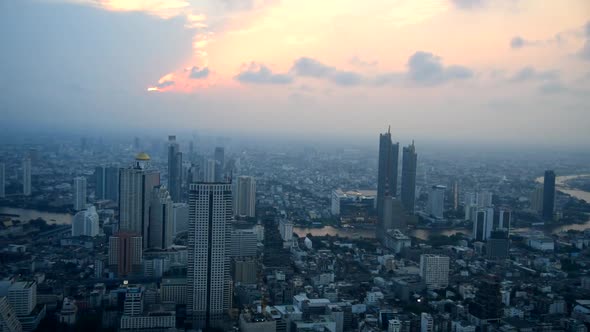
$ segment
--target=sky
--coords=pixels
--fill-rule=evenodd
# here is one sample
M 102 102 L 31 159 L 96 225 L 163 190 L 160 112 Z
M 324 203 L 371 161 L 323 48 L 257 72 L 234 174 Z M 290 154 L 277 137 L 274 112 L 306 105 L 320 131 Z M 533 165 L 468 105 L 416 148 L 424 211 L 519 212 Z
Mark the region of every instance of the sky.
M 436 141 L 568 145 L 590 146 L 590 2 L 586 0 L 549 1 L 523 0 L 161 0 L 0 0 L 0 130 L 25 131 L 45 130 L 102 132 L 195 131 L 223 134 L 241 133 L 254 135 L 304 137 L 336 137 L 349 140 L 374 138 L 390 126 L 393 137 L 405 144 L 411 139 Z

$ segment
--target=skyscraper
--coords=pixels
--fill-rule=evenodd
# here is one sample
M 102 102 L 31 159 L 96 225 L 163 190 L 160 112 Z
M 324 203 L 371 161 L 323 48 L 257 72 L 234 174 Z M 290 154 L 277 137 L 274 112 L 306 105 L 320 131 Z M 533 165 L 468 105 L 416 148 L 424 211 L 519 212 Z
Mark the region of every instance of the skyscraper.
M 473 217 L 473 231 L 472 236 L 474 240 L 479 241 L 486 241 L 491 235 L 493 229 L 494 215 L 494 209 L 490 207 L 486 208 L 482 208 L 478 209 L 474 208 Z
M 118 201 L 119 181 L 119 168 L 114 166 L 97 166 L 95 169 L 96 192 L 95 193 L 96 199 L 107 199 L 113 201 Z
M 215 182 L 219 182 L 223 181 L 224 175 L 225 159 L 224 152 L 224 148 L 222 147 L 217 147 L 215 148 L 214 157 L 216 165 L 215 170 Z
M 136 161 L 133 166 L 124 169 L 120 169 L 119 198 L 119 227 L 120 231 L 140 234 L 143 238 L 143 247 L 147 248 L 148 244 L 149 220 L 149 208 L 153 187 L 160 185 L 160 175 L 157 171 L 148 169 L 149 155 L 141 153 L 136 156 Z
M 415 209 L 415 193 L 416 181 L 417 159 L 417 155 L 415 150 L 414 141 L 412 144 L 408 146 L 403 148 L 402 163 L 401 193 L 402 204 L 409 213 L 414 213 Z
M 167 190 L 160 186 L 158 186 L 153 188 L 151 201 L 150 203 L 148 245 L 149 248 L 155 248 L 164 249 L 169 247 L 173 244 L 174 236 L 174 217 L 173 202 Z
M 5 196 L 5 165 L 4 163 L 0 163 L 0 198 L 4 198 Z
M 23 159 L 23 195 L 28 196 L 30 196 L 32 191 L 31 178 L 31 160 L 28 156 Z
M 98 235 L 100 230 L 99 227 L 99 217 L 94 206 L 89 206 L 88 209 L 80 211 L 74 216 L 72 223 L 72 236 L 87 236 L 94 237 Z
M 85 177 L 75 177 L 73 181 L 73 204 L 74 210 L 78 211 L 86 209 L 87 197 L 86 193 L 87 187 L 87 182 Z
M 218 169 L 216 160 L 212 159 L 207 159 L 205 162 L 203 170 L 203 181 L 206 182 L 216 182 Z
M 179 150 L 179 146 L 176 140 L 176 136 L 169 136 L 168 159 L 168 184 L 169 190 L 171 197 L 174 202 L 180 202 L 182 197 L 182 154 Z
M 142 241 L 142 237 L 138 234 L 124 232 L 120 232 L 109 238 L 108 258 L 108 262 L 111 269 L 116 270 L 119 276 L 125 276 L 133 273 L 137 273 L 141 271 L 141 265 L 143 261 Z
M 188 266 L 187 283 L 187 317 L 193 320 L 193 327 L 198 328 L 219 326 L 223 322 L 223 317 L 230 305 L 231 293 L 229 273 L 229 265 L 228 246 L 230 238 L 232 214 L 232 186 L 228 183 L 195 183 L 190 185 L 189 196 Z
M 234 195 L 235 215 L 242 217 L 255 217 L 256 191 L 256 187 L 255 178 L 248 176 L 240 176 L 237 180 L 237 189 Z
M 543 206 L 542 215 L 543 219 L 549 221 L 553 220 L 555 200 L 555 182 L 556 176 L 553 170 L 547 170 L 544 175 L 543 194 Z
M 441 185 L 434 185 L 431 189 L 428 195 L 428 214 L 438 219 L 444 219 L 444 198 L 446 187 Z
M 377 202 L 378 224 L 376 228 L 377 236 L 380 240 L 385 233 L 383 222 L 383 212 L 384 200 L 386 196 L 396 197 L 399 150 L 399 143 L 394 144 L 392 143 L 390 130 L 386 133 L 380 134 L 379 153 L 377 187 Z
M 449 266 L 450 259 L 448 256 L 429 254 L 422 254 L 420 257 L 420 276 L 423 280 L 429 290 L 445 288 L 448 286 Z

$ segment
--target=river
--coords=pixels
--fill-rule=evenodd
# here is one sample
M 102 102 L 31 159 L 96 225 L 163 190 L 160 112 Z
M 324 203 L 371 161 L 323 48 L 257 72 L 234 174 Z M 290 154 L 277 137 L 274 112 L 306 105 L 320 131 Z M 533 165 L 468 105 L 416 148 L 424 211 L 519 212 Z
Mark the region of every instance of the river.
M 27 221 L 35 219 L 40 218 L 44 219 L 48 224 L 52 224 L 63 225 L 71 224 L 73 217 L 71 214 L 63 213 L 59 213 L 45 212 L 31 209 L 27 209 L 4 207 L 0 207 L 0 214 L 16 215 L 19 217 L 12 216 L 13 219 L 17 219 L 23 221 Z
M 375 231 L 370 229 L 350 229 L 336 228 L 331 226 L 327 226 L 322 228 L 312 228 L 294 227 L 294 231 L 298 236 L 303 237 L 309 234 L 316 236 L 322 236 L 329 235 L 355 239 L 364 238 L 375 238 Z M 590 192 L 584 191 L 569 187 L 564 183 L 568 180 L 578 177 L 590 176 L 590 174 L 576 175 L 560 176 L 556 177 L 556 186 L 557 190 L 590 203 Z M 462 233 L 469 236 L 472 232 L 471 229 L 413 229 L 408 232 L 409 235 L 426 241 L 431 235 L 442 235 L 449 236 L 458 233 Z M 590 228 L 590 218 L 587 222 L 580 224 L 546 226 L 534 229 L 542 230 L 549 234 L 554 234 L 569 230 L 576 230 L 581 231 Z M 511 232 L 526 232 L 533 228 L 515 228 Z M 535 182 L 543 183 L 543 177 L 538 177 Z

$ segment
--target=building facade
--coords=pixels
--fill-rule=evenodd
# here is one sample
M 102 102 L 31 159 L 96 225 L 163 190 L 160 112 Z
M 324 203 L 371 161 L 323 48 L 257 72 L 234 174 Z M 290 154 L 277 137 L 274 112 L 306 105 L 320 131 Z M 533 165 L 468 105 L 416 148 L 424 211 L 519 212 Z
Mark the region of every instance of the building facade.
M 414 213 L 415 209 L 416 183 L 417 161 L 417 155 L 413 141 L 412 144 L 403 148 L 402 157 L 402 166 L 401 189 L 401 199 L 405 209 L 410 213 Z

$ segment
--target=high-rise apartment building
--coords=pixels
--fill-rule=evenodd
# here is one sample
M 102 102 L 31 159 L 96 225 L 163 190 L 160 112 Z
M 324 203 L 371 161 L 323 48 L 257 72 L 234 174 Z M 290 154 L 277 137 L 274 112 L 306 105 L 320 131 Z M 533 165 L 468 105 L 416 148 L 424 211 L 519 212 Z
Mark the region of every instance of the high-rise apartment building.
M 118 276 L 126 276 L 131 274 L 140 272 L 142 267 L 143 257 L 142 242 L 142 237 L 138 234 L 119 232 L 119 233 L 109 238 L 108 259 L 108 263 L 111 269 L 116 269 Z
M 444 219 L 444 203 L 446 187 L 441 185 L 436 185 L 431 187 L 428 197 L 428 206 L 427 213 L 437 219 Z
M 216 147 L 214 152 L 215 168 L 215 180 L 216 182 L 220 182 L 224 180 L 225 158 L 224 148 L 222 147 Z
M 383 215 L 384 200 L 386 196 L 397 197 L 397 180 L 398 170 L 399 148 L 399 143 L 393 144 L 389 128 L 387 133 L 380 134 L 379 148 L 377 188 L 377 205 L 378 223 L 376 229 L 376 234 L 378 239 L 382 239 L 384 234 Z
M 422 314 L 421 312 L 420 327 L 420 332 L 433 332 L 434 330 L 434 321 L 433 317 L 429 313 L 423 312 Z
M 7 294 L 8 301 L 17 316 L 28 316 L 33 310 L 37 304 L 37 285 L 35 281 L 22 281 L 20 282 L 16 282 L 11 285 L 8 290 L 8 296 Z
M 136 161 L 133 166 L 120 170 L 119 197 L 119 227 L 120 231 L 140 234 L 143 238 L 143 247 L 147 248 L 148 244 L 149 226 L 149 209 L 153 188 L 160 185 L 160 175 L 157 171 L 148 169 L 148 163 L 150 158 L 146 153 L 141 153 L 136 156 Z
M 250 176 L 239 176 L 237 180 L 236 186 L 236 190 L 234 194 L 235 215 L 242 217 L 255 217 L 256 193 L 256 186 L 255 179 Z
M 420 257 L 420 276 L 423 280 L 429 290 L 445 288 L 448 286 L 449 266 L 450 259 L 448 256 L 429 254 L 422 254 Z
M 118 201 L 119 185 L 119 168 L 115 166 L 97 166 L 95 169 L 95 185 L 96 189 L 95 194 L 96 199 L 107 199 L 113 201 Z
M 176 136 L 169 136 L 168 157 L 168 185 L 171 198 L 175 202 L 180 202 L 182 199 L 182 154 L 179 150 L 179 145 L 176 141 Z
M 87 236 L 94 237 L 98 235 L 100 231 L 99 226 L 99 217 L 96 210 L 95 206 L 89 206 L 87 209 L 77 212 L 72 221 L 72 236 Z
M 153 188 L 150 205 L 149 222 L 148 247 L 151 248 L 165 249 L 173 245 L 174 235 L 174 218 L 173 201 L 168 191 L 164 188 L 159 186 Z
M 216 182 L 217 165 L 216 161 L 213 159 L 208 159 L 204 162 L 203 175 L 203 181 L 206 182 L 211 183 Z
M 5 171 L 5 165 L 4 163 L 0 163 L 0 198 L 4 198 L 5 196 Z
M 228 249 L 231 233 L 232 207 L 232 185 L 228 183 L 195 183 L 190 185 L 189 196 L 188 266 L 187 281 L 187 315 L 193 322 L 194 328 L 214 327 L 222 324 L 224 315 L 230 307 L 231 297 L 231 288 Z
M 22 332 L 22 326 L 15 312 L 11 306 L 6 296 L 0 296 L 0 331 L 5 332 Z
M 87 199 L 87 181 L 85 177 L 75 177 L 73 181 L 73 204 L 74 210 L 79 211 L 86 209 Z
M 415 198 L 417 163 L 417 155 L 413 141 L 412 144 L 403 148 L 402 159 L 401 195 L 401 199 L 405 209 L 410 213 L 414 213 L 415 209 Z
M 494 210 L 492 207 L 484 208 L 478 208 L 480 209 L 474 207 L 472 212 L 473 228 L 472 236 L 475 241 L 486 241 L 490 236 L 493 229 L 494 221 Z
M 31 160 L 28 156 L 23 159 L 23 195 L 26 196 L 30 196 L 32 192 L 31 175 Z
M 542 215 L 543 219 L 549 221 L 553 220 L 555 201 L 555 184 L 556 176 L 553 170 L 547 170 L 544 175 L 543 192 L 543 202 Z
M 477 206 L 480 208 L 487 208 L 493 206 L 493 195 L 492 193 L 487 191 L 482 191 L 484 192 L 478 192 L 476 197 L 477 201 Z
M 173 203 L 173 215 L 174 231 L 174 235 L 184 231 L 188 231 L 189 213 L 189 207 L 187 203 Z

